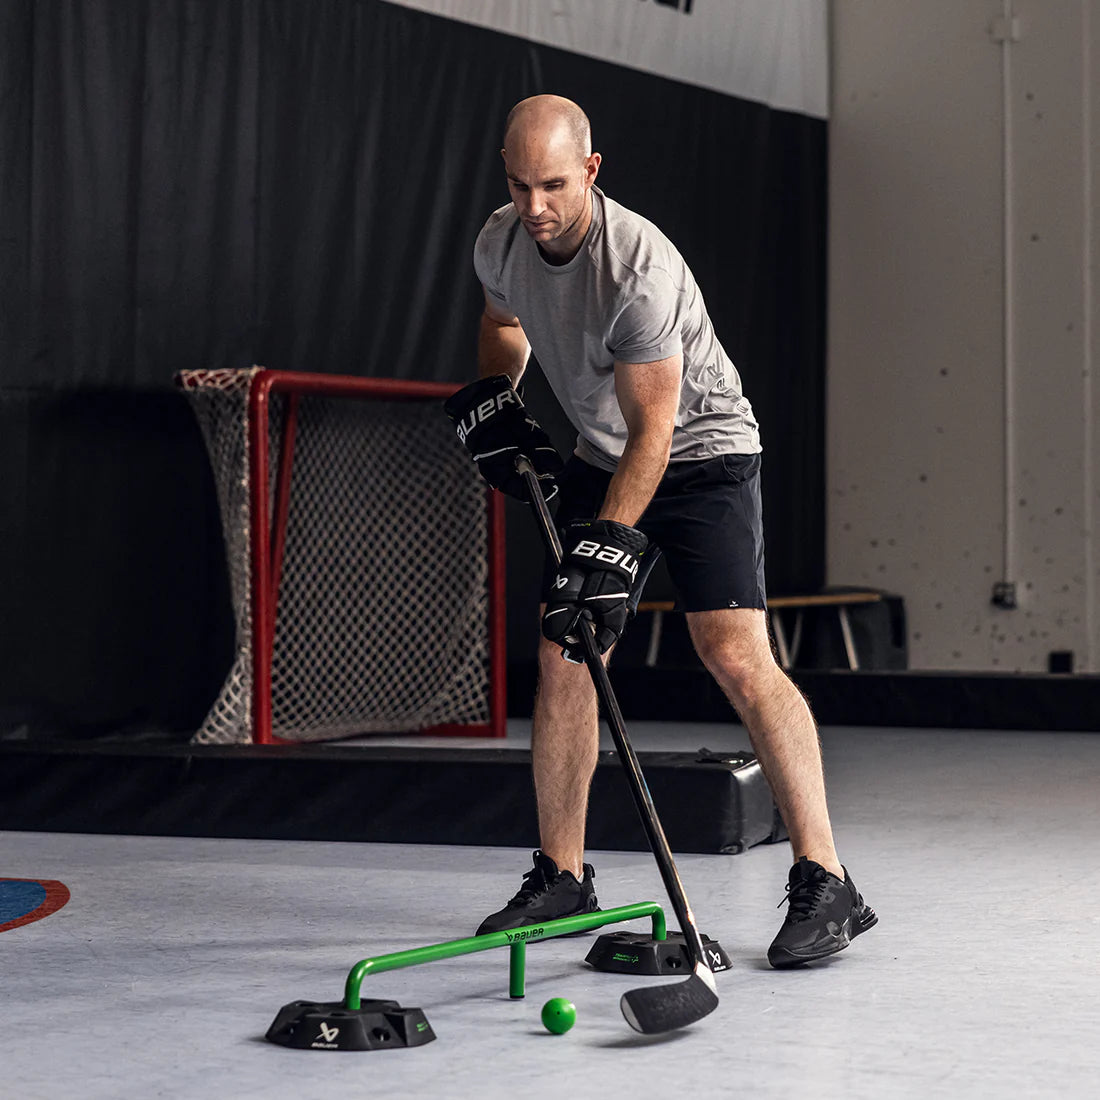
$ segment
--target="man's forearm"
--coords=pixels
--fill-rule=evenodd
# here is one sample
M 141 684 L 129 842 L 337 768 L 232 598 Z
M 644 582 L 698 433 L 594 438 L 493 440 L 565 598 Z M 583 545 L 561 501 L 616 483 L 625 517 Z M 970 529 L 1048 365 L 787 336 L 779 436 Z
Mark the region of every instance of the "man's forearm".
M 501 324 L 483 313 L 480 322 L 478 353 L 479 376 L 483 378 L 501 374 L 508 375 L 513 385 L 517 385 L 525 369 L 530 352 L 530 346 L 522 327 L 517 324 Z
M 608 488 L 603 505 L 597 518 L 617 521 L 632 526 L 636 525 L 652 498 L 668 465 L 670 440 L 661 436 L 642 435 L 630 438 Z

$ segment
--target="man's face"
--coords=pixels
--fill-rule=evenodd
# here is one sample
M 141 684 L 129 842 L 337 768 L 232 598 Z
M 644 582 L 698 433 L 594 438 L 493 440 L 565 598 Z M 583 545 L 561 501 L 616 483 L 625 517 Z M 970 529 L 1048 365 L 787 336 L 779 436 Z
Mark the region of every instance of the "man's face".
M 544 138 L 538 134 L 530 136 L 521 135 L 503 151 L 510 195 L 526 231 L 546 252 L 555 253 L 577 247 L 588 225 L 588 191 L 596 177 L 600 158 L 598 154 L 582 158 L 575 147 L 564 141 Z

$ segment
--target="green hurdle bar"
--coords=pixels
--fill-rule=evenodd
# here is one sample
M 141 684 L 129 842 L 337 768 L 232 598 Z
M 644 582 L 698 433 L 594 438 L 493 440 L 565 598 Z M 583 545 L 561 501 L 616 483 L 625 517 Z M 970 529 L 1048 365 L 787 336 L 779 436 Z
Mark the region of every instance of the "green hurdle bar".
M 509 971 L 509 993 L 512 998 L 523 998 L 525 991 L 526 948 L 528 942 L 544 940 L 601 927 L 608 924 L 650 917 L 652 922 L 652 938 L 663 942 L 667 937 L 665 914 L 655 902 L 642 902 L 630 905 L 549 921 L 539 925 L 464 938 L 363 959 L 353 966 L 346 981 L 344 1005 L 349 1012 L 361 1009 L 361 988 L 363 980 L 370 975 L 505 946 L 510 948 Z

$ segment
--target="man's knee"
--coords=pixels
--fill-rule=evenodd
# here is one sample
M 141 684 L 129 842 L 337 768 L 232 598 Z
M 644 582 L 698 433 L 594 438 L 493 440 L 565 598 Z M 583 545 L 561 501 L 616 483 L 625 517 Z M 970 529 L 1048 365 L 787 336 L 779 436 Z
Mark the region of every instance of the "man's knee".
M 538 656 L 539 680 L 541 690 L 561 690 L 566 692 L 584 690 L 585 685 L 592 685 L 585 665 L 572 663 L 563 659 L 563 651 L 560 646 L 543 638 L 539 641 Z
M 740 622 L 725 616 L 714 619 L 706 619 L 694 625 L 692 636 L 697 653 L 706 667 L 726 691 L 747 700 L 761 690 L 761 686 L 779 671 L 771 647 L 765 624 L 760 621 Z
M 770 652 L 762 651 L 758 647 L 732 644 L 711 648 L 706 656 L 701 655 L 705 665 L 726 689 L 733 692 L 740 698 L 748 698 L 757 693 L 768 679 L 777 672 L 778 668 Z

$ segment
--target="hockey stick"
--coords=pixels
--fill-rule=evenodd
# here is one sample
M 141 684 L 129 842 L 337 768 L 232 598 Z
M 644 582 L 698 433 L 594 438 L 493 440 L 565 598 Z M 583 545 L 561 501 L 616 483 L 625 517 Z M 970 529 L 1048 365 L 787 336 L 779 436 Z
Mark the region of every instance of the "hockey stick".
M 628 738 L 623 718 L 603 661 L 596 645 L 592 623 L 581 619 L 579 632 L 585 660 L 627 777 L 631 793 L 674 911 L 680 923 L 692 971 L 687 980 L 672 986 L 665 984 L 643 987 L 625 992 L 619 1005 L 629 1025 L 645 1035 L 671 1031 L 694 1023 L 714 1010 L 718 1004 L 715 980 L 706 960 L 703 944 L 636 754 Z M 516 459 L 516 469 L 524 478 L 547 550 L 559 564 L 562 558 L 562 547 L 533 467 L 523 456 Z

